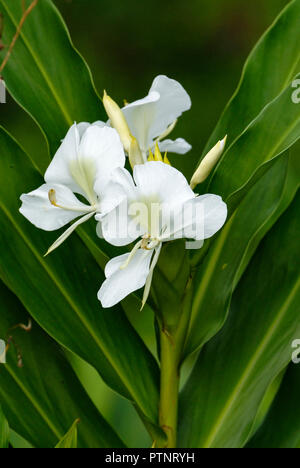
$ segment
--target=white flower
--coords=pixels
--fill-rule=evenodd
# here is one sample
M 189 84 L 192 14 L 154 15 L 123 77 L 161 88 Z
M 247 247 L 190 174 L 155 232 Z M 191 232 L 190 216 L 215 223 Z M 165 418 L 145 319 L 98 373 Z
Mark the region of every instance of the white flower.
M 118 207 L 103 217 L 97 215 L 95 219 L 102 220 L 101 231 L 104 238 L 113 245 L 127 245 L 139 239 L 131 253 L 122 255 L 109 261 L 105 270 L 106 279 L 97 295 L 103 307 L 111 307 L 122 300 L 129 294 L 145 285 L 143 306 L 149 294 L 154 269 L 158 261 L 163 242 L 175 239 L 184 238 L 203 240 L 213 236 L 225 223 L 227 216 L 227 206 L 219 196 L 209 194 L 202 196 L 198 196 L 193 192 L 183 174 L 174 168 L 161 162 L 148 162 L 143 165 L 135 165 L 133 178 L 125 169 L 117 169 L 113 174 L 112 179 L 115 183 L 110 189 L 119 200 L 123 195 L 124 200 Z
M 127 152 L 129 151 L 131 135 L 136 139 L 141 150 L 144 161 L 146 163 L 150 149 L 153 153 L 157 141 L 161 152 L 167 152 L 184 154 L 190 150 L 191 146 L 184 139 L 179 138 L 174 141 L 165 138 L 169 135 L 174 128 L 178 119 L 183 113 L 191 108 L 191 99 L 180 83 L 161 74 L 155 78 L 148 94 L 145 98 L 138 100 L 123 107 L 122 111 L 123 115 L 114 101 L 105 93 L 104 96 L 104 105 L 111 120 L 107 123 L 112 125 L 118 130 Z M 125 115 L 126 122 L 123 120 Z
M 45 175 L 45 184 L 32 192 L 21 196 L 22 205 L 20 211 L 32 224 L 41 229 L 48 231 L 53 231 L 59 229 L 79 217 L 49 249 L 48 254 L 59 246 L 77 227 L 97 213 L 106 213 L 118 203 L 110 195 L 109 179 L 112 171 L 118 167 L 125 167 L 125 154 L 118 133 L 114 129 L 104 126 L 100 122 L 92 125 L 85 123 L 75 124 L 71 127 L 48 168 Z M 87 204 L 78 199 L 75 194 L 82 195 L 86 199 Z
M 186 141 L 180 138 L 175 141 L 169 140 L 164 140 L 174 128 L 177 120 L 183 113 L 191 108 L 191 101 L 189 96 L 180 83 L 166 76 L 160 75 L 155 78 L 148 94 L 145 98 L 136 101 L 127 105 L 122 109 L 130 129 L 133 135 L 137 140 L 146 159 L 149 149 L 153 150 L 158 139 L 161 152 L 165 151 L 183 154 L 189 151 L 191 147 Z

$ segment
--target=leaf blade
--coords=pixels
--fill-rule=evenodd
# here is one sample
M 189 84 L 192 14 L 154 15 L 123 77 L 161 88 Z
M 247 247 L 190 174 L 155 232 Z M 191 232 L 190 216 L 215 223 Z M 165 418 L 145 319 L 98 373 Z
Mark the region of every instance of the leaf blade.
M 222 331 L 206 346 L 201 354 L 192 376 L 183 393 L 181 407 L 183 422 L 181 445 L 185 446 L 235 448 L 243 446 L 250 434 L 261 401 L 270 383 L 289 362 L 291 358 L 291 339 L 300 332 L 298 316 L 299 312 L 300 282 L 297 261 L 299 254 L 299 240 L 300 224 L 296 214 L 299 208 L 300 194 L 298 193 L 291 206 L 264 240 L 242 280 L 234 296 L 230 317 Z M 190 406 L 198 416 L 193 416 L 187 405 L 188 400 L 194 404 Z M 265 275 L 265 265 L 273 265 Z M 289 248 L 283 251 L 282 246 L 287 244 Z

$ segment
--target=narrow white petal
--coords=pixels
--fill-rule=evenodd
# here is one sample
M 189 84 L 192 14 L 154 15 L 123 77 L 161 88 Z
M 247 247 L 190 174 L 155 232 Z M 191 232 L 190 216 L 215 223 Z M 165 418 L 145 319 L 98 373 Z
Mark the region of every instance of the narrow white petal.
M 79 216 L 85 215 L 89 209 L 89 208 L 77 199 L 69 188 L 56 184 L 44 184 L 43 186 L 27 194 L 23 194 L 21 197 L 22 205 L 20 209 L 21 214 L 37 227 L 47 231 L 51 231 L 59 229 Z M 54 206 L 50 203 L 48 194 L 50 190 L 55 190 L 57 203 L 63 206 L 67 206 L 71 209 L 67 210 Z
M 104 281 L 98 294 L 98 298 L 104 308 L 112 307 L 121 301 L 127 296 L 133 292 L 141 288 L 145 285 L 149 272 L 151 259 L 154 251 L 138 250 L 126 269 L 120 269 L 130 254 L 123 255 L 110 261 L 106 268 L 107 279 Z
M 77 227 L 90 219 L 94 214 L 95 213 L 89 213 L 78 220 L 67 229 L 52 245 L 48 250 L 45 256 L 49 255 L 52 252 L 57 248 L 74 232 Z
M 154 256 L 146 282 L 143 296 L 142 305 L 141 309 L 143 309 L 146 303 L 149 296 L 153 277 L 154 270 L 158 262 L 162 246 L 161 242 L 158 247 L 155 249 L 155 253 Z
M 168 139 L 163 141 L 159 142 L 159 146 L 160 150 L 162 153 L 166 152 L 170 153 L 185 154 L 191 150 L 192 146 L 183 139 L 179 138 L 174 141 Z

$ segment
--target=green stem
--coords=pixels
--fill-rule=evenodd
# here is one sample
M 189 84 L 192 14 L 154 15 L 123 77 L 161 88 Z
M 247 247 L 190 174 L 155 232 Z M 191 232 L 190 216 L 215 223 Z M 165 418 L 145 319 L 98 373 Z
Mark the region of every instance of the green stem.
M 178 407 L 179 379 L 179 357 L 172 339 L 165 331 L 161 331 L 160 339 L 161 345 L 161 376 L 160 401 L 159 422 L 161 427 L 167 435 L 167 443 L 162 448 L 176 448 L 177 425 Z
M 170 325 L 168 329 L 164 326 L 160 330 L 161 375 L 160 396 L 159 419 L 160 426 L 167 435 L 167 442 L 159 448 L 176 448 L 177 444 L 178 403 L 180 376 L 180 370 L 182 354 L 189 323 L 191 310 L 192 292 L 192 278 L 190 278 L 186 288 L 180 309 L 179 321 L 175 329 Z

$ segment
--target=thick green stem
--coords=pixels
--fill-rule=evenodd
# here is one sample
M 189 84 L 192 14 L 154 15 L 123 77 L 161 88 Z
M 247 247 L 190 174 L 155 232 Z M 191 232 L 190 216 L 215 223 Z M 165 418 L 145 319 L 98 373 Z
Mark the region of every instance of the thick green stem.
M 164 448 L 176 448 L 178 405 L 179 381 L 179 356 L 171 336 L 168 335 L 165 331 L 161 331 L 160 341 L 161 343 L 161 376 L 160 399 L 159 421 L 161 427 L 167 435 L 167 442 L 164 446 Z
M 179 320 L 176 325 L 169 324 L 168 329 L 165 325 L 161 327 L 160 335 L 161 373 L 159 422 L 161 427 L 167 435 L 167 443 L 162 448 L 176 448 L 177 440 L 178 406 L 180 375 L 180 369 L 183 349 L 190 319 L 192 295 L 192 279 L 191 277 L 185 289 L 185 293 L 179 308 L 180 312 L 179 316 Z

